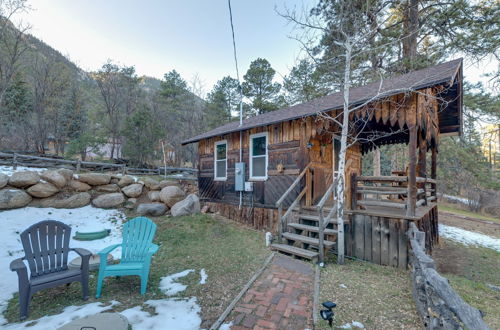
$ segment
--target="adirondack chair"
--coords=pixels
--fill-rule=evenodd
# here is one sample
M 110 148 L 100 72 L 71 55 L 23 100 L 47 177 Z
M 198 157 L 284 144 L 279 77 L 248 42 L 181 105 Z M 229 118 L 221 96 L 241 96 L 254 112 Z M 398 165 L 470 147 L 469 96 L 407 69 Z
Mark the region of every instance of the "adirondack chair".
M 28 308 L 30 300 L 34 293 L 41 290 L 77 281 L 81 282 L 84 301 L 88 299 L 88 275 L 89 259 L 92 253 L 87 250 L 79 248 L 69 248 L 69 244 L 71 235 L 71 227 L 61 222 L 53 220 L 45 220 L 31 226 L 20 234 L 25 256 L 11 262 L 10 267 L 10 271 L 16 271 L 18 276 L 20 315 L 20 319 L 25 319 L 28 315 Z M 82 260 L 80 269 L 70 270 L 67 265 L 69 251 L 74 251 L 80 256 Z M 30 272 L 29 279 L 26 265 L 23 261 L 27 261 Z
M 141 277 L 141 288 L 140 293 L 145 294 L 148 280 L 151 258 L 158 251 L 158 246 L 152 243 L 156 230 L 156 224 L 149 219 L 144 217 L 137 217 L 125 223 L 123 227 L 123 239 L 122 243 L 109 246 L 98 253 L 100 257 L 100 264 L 96 294 L 96 298 L 100 297 L 104 278 L 110 276 L 136 275 Z M 118 247 L 122 247 L 120 264 L 107 265 L 107 255 L 112 251 Z

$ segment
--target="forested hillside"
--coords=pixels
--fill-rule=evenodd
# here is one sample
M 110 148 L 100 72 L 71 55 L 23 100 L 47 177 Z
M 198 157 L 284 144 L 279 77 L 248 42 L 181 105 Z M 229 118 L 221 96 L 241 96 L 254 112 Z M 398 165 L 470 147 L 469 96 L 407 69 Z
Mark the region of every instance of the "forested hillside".
M 145 165 L 163 161 L 162 142 L 168 152 L 165 157 L 170 164 L 196 163 L 195 146 L 180 147 L 182 140 L 234 119 L 239 110 L 240 90 L 238 80 L 229 76 L 222 77 L 207 94 L 203 89 L 199 79 L 187 79 L 174 70 L 165 73 L 162 80 L 139 76 L 133 66 L 119 65 L 110 60 L 95 72 L 85 72 L 53 48 L 29 34 L 29 29 L 11 24 L 9 19 L 17 13 L 7 3 L 25 6 L 24 0 L 0 1 L 0 150 L 30 151 L 44 153 L 50 141 L 56 154 L 68 157 L 85 156 L 86 152 L 97 151 L 106 143 L 110 146 L 111 158 L 122 158 L 134 165 Z M 408 0 L 404 1 L 358 1 L 352 7 L 367 26 L 377 27 L 374 34 L 359 36 L 359 52 L 352 63 L 352 85 L 359 85 L 463 56 L 469 64 L 490 58 L 498 64 L 500 27 L 498 22 L 500 3 L 494 0 L 474 1 L 453 0 L 448 2 Z M 285 77 L 279 78 L 269 61 L 263 58 L 256 58 L 244 72 L 241 88 L 245 116 L 252 116 L 309 100 L 339 90 L 343 63 L 342 48 L 335 42 L 338 32 L 335 28 L 342 17 L 337 2 L 321 0 L 310 9 L 302 12 L 281 8 L 275 19 L 292 23 L 305 54 Z M 451 194 L 470 193 L 471 197 L 478 198 L 484 189 L 499 189 L 500 104 L 498 97 L 499 69 L 487 76 L 488 87 L 466 83 L 464 87 L 464 131 L 462 137 L 443 137 L 439 153 L 441 188 Z M 395 169 L 404 170 L 407 160 L 404 147 L 392 146 L 364 156 L 364 172 L 373 172 L 378 166 L 384 175 Z M 175 67 L 175 63 L 166 63 L 165 67 Z

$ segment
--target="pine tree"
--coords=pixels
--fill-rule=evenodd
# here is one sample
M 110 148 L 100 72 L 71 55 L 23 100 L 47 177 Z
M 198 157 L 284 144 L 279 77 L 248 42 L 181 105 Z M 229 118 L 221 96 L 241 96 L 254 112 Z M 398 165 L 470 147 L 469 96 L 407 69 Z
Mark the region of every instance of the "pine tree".
M 281 88 L 280 84 L 273 81 L 276 71 L 271 66 L 267 59 L 259 58 L 251 62 L 249 69 L 243 77 L 244 81 L 242 85 L 244 96 L 250 99 L 250 112 L 254 115 L 261 114 L 278 109 L 279 105 L 279 93 Z

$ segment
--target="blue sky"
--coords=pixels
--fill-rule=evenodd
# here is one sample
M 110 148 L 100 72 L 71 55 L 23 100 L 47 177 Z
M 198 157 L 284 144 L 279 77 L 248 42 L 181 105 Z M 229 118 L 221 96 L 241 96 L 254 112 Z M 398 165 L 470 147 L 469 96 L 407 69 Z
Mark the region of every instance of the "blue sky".
M 28 0 L 32 9 L 21 18 L 32 25 L 31 33 L 68 57 L 83 69 L 89 71 L 97 70 L 109 59 L 124 65 L 134 65 L 139 75 L 146 75 L 160 78 L 168 71 L 175 69 L 189 82 L 196 74 L 202 80 L 205 93 L 209 91 L 217 80 L 226 75 L 236 76 L 233 55 L 227 0 Z M 232 4 L 240 71 L 243 76 L 252 60 L 261 57 L 268 59 L 277 73 L 276 79 L 280 80 L 303 54 L 297 41 L 287 38 L 292 32 L 292 27 L 276 13 L 275 8 L 283 9 L 285 5 L 290 8 L 309 8 L 318 1 L 312 0 L 232 0 Z M 487 59 L 478 65 L 465 62 L 465 77 L 470 81 L 479 81 L 481 73 L 494 71 L 496 62 Z
M 138 73 L 160 78 L 168 71 L 175 69 L 188 81 L 197 73 L 208 91 L 216 81 L 226 75 L 235 75 L 227 0 L 179 0 L 175 1 L 89 0 L 82 1 L 70 0 L 31 0 L 30 5 L 34 9 L 22 18 L 32 25 L 31 33 L 61 52 L 86 70 L 97 70 L 108 58 L 125 65 L 135 65 Z M 283 9 L 285 0 L 232 0 L 233 15 L 240 68 L 240 72 L 244 73 L 252 60 L 261 57 L 267 58 L 279 74 L 285 75 L 301 54 L 300 47 L 296 41 L 288 38 L 292 28 L 285 20 L 276 14 L 275 7 Z M 285 6 L 302 8 L 303 0 L 287 0 Z M 304 1 L 306 5 L 316 1 Z

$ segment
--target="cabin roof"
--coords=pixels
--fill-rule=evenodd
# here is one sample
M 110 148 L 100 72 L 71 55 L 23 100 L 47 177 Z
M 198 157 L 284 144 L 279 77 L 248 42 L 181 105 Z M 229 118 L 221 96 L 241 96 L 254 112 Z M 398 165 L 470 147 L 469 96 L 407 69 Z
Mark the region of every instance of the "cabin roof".
M 451 88 L 446 97 L 451 101 L 446 103 L 440 114 L 440 133 L 461 133 L 461 101 L 461 97 L 462 58 L 454 60 L 386 79 L 350 89 L 349 102 L 351 106 L 397 94 L 444 84 Z M 318 113 L 343 108 L 343 92 L 337 92 L 310 101 L 245 119 L 240 127 L 238 121 L 232 122 L 186 140 L 182 142 L 183 145 L 196 142 L 207 138 L 250 129 L 256 127 L 268 125 L 314 115 Z

